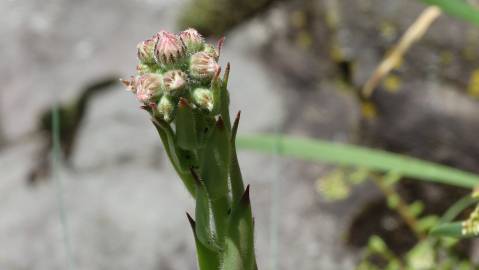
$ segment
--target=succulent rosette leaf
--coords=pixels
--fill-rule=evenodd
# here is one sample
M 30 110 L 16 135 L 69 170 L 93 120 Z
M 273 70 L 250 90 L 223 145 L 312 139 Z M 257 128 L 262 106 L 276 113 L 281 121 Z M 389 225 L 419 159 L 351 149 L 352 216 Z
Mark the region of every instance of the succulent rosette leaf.
M 254 249 L 253 220 L 249 196 L 249 188 L 245 189 L 235 149 L 235 138 L 239 120 L 239 112 L 232 126 L 229 113 L 229 94 L 227 88 L 229 72 L 229 63 L 225 68 L 223 76 L 218 62 L 223 42 L 222 38 L 216 47 L 206 43 L 200 34 L 194 29 L 187 29 L 177 34 L 161 30 L 150 39 L 140 42 L 137 46 L 138 59 L 137 74 L 129 79 L 121 81 L 129 91 L 135 94 L 142 106 L 150 115 L 153 123 L 157 130 L 172 165 L 187 189 L 196 201 L 195 220 L 187 215 L 193 230 L 196 245 L 199 269 L 204 270 L 257 270 Z

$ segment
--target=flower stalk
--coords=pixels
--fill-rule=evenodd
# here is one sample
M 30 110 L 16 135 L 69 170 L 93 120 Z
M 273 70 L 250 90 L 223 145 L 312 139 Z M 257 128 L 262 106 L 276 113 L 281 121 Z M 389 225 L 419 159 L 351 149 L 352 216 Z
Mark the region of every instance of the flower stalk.
M 188 29 L 178 34 L 161 31 L 151 38 L 139 43 L 137 47 L 139 63 L 138 74 L 127 80 L 121 80 L 128 90 L 132 92 L 142 104 L 142 108 L 149 113 L 171 163 L 181 180 L 196 202 L 194 220 L 188 213 L 188 219 L 192 227 L 196 245 L 199 270 L 257 270 L 254 248 L 254 225 L 251 208 L 249 186 L 245 188 L 236 153 L 235 140 L 241 113 L 238 113 L 232 126 L 229 111 L 229 94 L 227 89 L 230 66 L 228 62 L 222 77 L 218 61 L 223 40 L 219 42 L 217 47 L 205 43 L 200 34 L 195 29 Z

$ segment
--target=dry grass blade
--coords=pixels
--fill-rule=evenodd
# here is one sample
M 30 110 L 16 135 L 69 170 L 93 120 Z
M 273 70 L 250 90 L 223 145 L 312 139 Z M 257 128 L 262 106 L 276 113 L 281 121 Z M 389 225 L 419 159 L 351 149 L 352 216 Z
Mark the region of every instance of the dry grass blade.
M 402 37 L 397 45 L 393 49 L 382 61 L 375 70 L 372 75 L 365 84 L 362 90 L 363 95 L 367 98 L 371 96 L 374 90 L 383 78 L 399 63 L 403 56 L 412 45 L 415 42 L 422 38 L 431 25 L 442 13 L 441 9 L 435 6 L 432 6 L 425 9 L 411 26 L 407 30 Z

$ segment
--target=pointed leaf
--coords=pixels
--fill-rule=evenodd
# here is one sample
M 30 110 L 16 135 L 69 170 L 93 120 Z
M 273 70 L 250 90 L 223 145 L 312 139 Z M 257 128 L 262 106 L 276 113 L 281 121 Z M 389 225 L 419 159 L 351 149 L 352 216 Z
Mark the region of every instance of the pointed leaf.
M 200 242 L 207 247 L 213 251 L 217 252 L 221 249 L 219 244 L 215 226 L 215 222 L 213 210 L 209 196 L 207 191 L 204 185 L 192 170 L 192 174 L 193 174 L 196 181 L 196 200 L 195 217 L 197 225 L 196 228 L 196 234 Z
M 206 247 L 202 242 L 198 239 L 196 231 L 196 224 L 189 214 L 187 214 L 188 219 L 192 228 L 195 240 L 197 252 L 198 264 L 200 270 L 214 270 L 219 269 L 220 265 L 220 261 L 218 253 L 215 252 Z
M 253 270 L 255 266 L 254 245 L 254 224 L 252 216 L 251 206 L 249 194 L 249 185 L 245 191 L 239 202 L 233 210 L 232 212 L 228 230 L 229 237 L 232 241 L 238 250 L 239 254 L 242 258 L 243 266 L 245 270 Z
M 187 99 L 180 98 L 178 106 L 177 114 L 175 119 L 176 129 L 176 141 L 179 147 L 185 150 L 195 150 L 199 147 L 197 131 L 193 110 L 186 100 Z
M 202 151 L 200 170 L 200 175 L 212 200 L 215 200 L 228 195 L 228 174 L 229 170 L 230 148 L 228 133 L 221 118 L 220 118 L 214 128 L 214 130 L 205 147 Z
M 179 175 L 183 183 L 191 195 L 195 198 L 195 187 L 194 180 L 189 172 L 186 168 L 187 164 L 184 164 L 183 160 L 185 160 L 185 153 L 183 153 L 176 147 L 175 142 L 175 138 L 172 130 L 168 123 L 164 122 L 163 120 L 153 119 L 153 123 L 157 130 L 159 134 L 163 144 L 168 157 L 178 175 Z
M 232 129 L 230 142 L 231 144 L 230 176 L 230 182 L 232 197 L 232 204 L 234 205 L 238 203 L 240 199 L 244 192 L 244 185 L 240 168 L 237 156 L 236 149 L 236 136 L 239 124 L 240 116 L 242 111 L 239 111 L 235 119 Z

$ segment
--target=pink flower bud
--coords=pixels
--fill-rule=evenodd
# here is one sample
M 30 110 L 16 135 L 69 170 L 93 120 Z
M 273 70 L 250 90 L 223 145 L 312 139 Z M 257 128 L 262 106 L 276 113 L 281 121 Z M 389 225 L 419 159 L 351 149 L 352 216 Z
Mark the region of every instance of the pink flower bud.
M 150 102 L 152 98 L 160 94 L 162 87 L 162 76 L 158 74 L 149 73 L 141 76 L 136 82 L 136 95 L 138 100 L 146 104 Z
M 190 63 L 190 72 L 192 77 L 198 79 L 211 79 L 216 73 L 220 68 L 220 67 L 216 61 L 212 56 L 205 52 L 198 52 L 191 56 Z
M 179 37 L 183 42 L 189 52 L 192 53 L 202 50 L 204 45 L 204 41 L 202 36 L 194 29 L 193 28 L 189 28 L 179 33 Z
M 128 89 L 126 90 L 133 92 L 131 93 L 136 93 L 136 86 L 138 78 L 139 77 L 131 76 L 130 79 L 120 79 L 120 82 Z
M 187 82 L 187 74 L 180 70 L 173 70 L 166 72 L 163 76 L 163 83 L 164 89 L 167 93 L 175 95 L 179 90 L 181 90 L 186 86 Z
M 143 63 L 147 64 L 151 64 L 155 63 L 154 55 L 154 51 L 156 42 L 156 38 L 152 38 L 138 43 L 137 48 L 137 55 L 139 60 Z
M 175 34 L 165 31 L 159 31 L 155 36 L 156 40 L 157 39 L 155 47 L 154 52 L 155 59 L 157 63 L 165 65 L 170 64 L 177 62 L 177 60 L 185 55 L 185 47 L 182 41 Z

